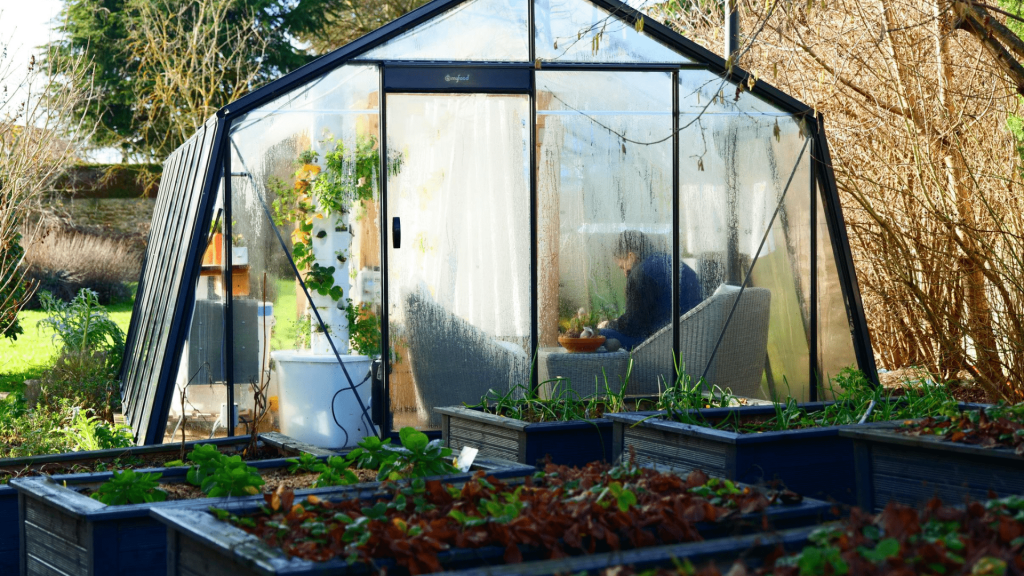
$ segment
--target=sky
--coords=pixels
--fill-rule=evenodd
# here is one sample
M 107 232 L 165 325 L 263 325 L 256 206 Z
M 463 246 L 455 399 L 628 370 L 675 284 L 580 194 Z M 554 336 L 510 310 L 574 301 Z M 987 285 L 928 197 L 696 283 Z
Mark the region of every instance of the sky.
M 37 51 L 38 47 L 49 42 L 57 34 L 51 30 L 54 20 L 58 17 L 63 4 L 62 0 L 0 0 L 0 44 L 8 43 L 7 54 L 0 63 L 5 66 L 9 63 L 12 68 L 12 74 L 8 83 L 16 84 L 24 77 L 30 56 Z M 115 163 L 122 159 L 118 150 L 111 149 L 93 151 L 90 155 L 92 161 Z
M 54 34 L 51 30 L 51 21 L 58 16 L 62 6 L 61 0 L 0 0 L 0 44 L 10 40 L 7 58 L 16 66 L 16 77 L 20 78 L 24 76 L 29 57 L 37 47 L 48 42 Z

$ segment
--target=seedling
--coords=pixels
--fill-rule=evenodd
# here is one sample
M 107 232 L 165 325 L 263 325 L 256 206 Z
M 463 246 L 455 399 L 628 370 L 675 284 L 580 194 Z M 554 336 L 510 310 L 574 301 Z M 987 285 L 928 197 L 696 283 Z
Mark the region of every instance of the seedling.
M 100 486 L 91 497 L 105 504 L 112 506 L 130 504 L 136 504 L 165 501 L 168 493 L 158 488 L 161 473 L 140 473 L 133 470 L 126 470 L 121 472 L 114 472 L 112 478 Z

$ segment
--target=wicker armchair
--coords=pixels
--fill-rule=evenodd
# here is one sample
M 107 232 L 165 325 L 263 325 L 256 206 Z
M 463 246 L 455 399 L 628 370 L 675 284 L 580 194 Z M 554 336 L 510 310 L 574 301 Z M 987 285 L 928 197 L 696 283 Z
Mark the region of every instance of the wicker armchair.
M 475 403 L 491 388 L 501 391 L 508 390 L 511 383 L 529 383 L 530 358 L 520 346 L 495 339 L 438 304 L 423 289 L 407 294 L 405 301 L 406 332 L 410 365 L 416 389 L 416 402 L 421 418 L 427 418 L 426 425 L 432 428 L 440 427 L 441 417 L 432 410 L 436 407 L 459 405 L 464 402 Z
M 771 295 L 769 289 L 749 287 L 745 289 L 724 337 L 713 359 L 712 353 L 741 288 L 722 284 L 711 296 L 680 317 L 680 358 L 685 372 L 696 381 L 707 368 L 705 379 L 707 383 L 731 389 L 734 394 L 758 398 L 765 396 L 760 387 L 766 357 Z M 672 329 L 668 324 L 632 350 L 634 363 L 628 394 L 657 394 L 672 377 Z

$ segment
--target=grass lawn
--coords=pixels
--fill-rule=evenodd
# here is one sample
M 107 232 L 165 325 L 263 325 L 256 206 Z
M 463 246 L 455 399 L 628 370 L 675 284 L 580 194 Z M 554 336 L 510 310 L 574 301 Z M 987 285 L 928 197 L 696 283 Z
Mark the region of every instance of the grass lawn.
M 51 365 L 57 352 L 52 340 L 53 332 L 36 326 L 38 322 L 45 318 L 45 313 L 40 310 L 28 310 L 20 313 L 19 317 L 24 333 L 15 341 L 8 339 L 0 339 L 0 392 L 22 391 L 23 381 L 27 379 L 39 378 L 44 370 Z M 106 307 L 112 319 L 127 333 L 133 306 L 132 301 Z

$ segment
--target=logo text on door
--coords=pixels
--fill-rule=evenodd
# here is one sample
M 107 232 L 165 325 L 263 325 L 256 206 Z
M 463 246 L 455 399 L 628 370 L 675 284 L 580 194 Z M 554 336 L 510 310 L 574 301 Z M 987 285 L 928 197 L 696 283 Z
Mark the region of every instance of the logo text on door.
M 453 82 L 457 83 L 465 81 L 469 81 L 470 75 L 445 75 L 445 82 Z

